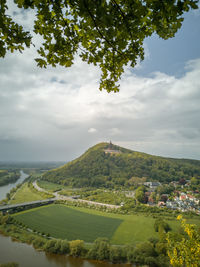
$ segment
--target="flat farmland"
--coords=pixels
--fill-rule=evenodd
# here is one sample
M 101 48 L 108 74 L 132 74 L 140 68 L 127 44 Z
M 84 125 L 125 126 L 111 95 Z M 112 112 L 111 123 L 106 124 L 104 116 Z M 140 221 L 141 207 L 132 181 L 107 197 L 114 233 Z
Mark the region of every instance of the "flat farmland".
M 79 239 L 83 240 L 87 242 L 93 242 L 96 238 L 101 237 L 106 237 L 109 239 L 111 239 L 116 230 L 123 221 L 121 219 L 102 216 L 84 212 L 78 209 L 70 208 L 64 205 L 51 205 L 47 206 L 34 209 L 14 215 L 14 218 L 18 221 L 23 223 L 32 229 L 49 234 L 53 237 L 71 240 Z
M 158 233 L 155 232 L 154 225 L 155 220 L 153 217 L 142 214 L 125 215 L 109 213 L 81 207 L 70 207 L 66 205 L 56 204 L 37 208 L 25 211 L 12 215 L 16 220 L 23 223 L 32 229 L 49 234 L 53 237 L 58 238 L 71 240 L 80 239 L 86 242 L 92 242 L 99 237 L 107 237 L 112 244 L 120 245 L 127 244 L 134 244 L 145 241 L 152 237 L 158 237 Z M 180 224 L 176 219 L 171 218 L 170 220 L 165 219 L 169 224 L 173 232 L 174 231 L 178 231 Z M 187 221 L 199 225 L 199 220 L 195 219 L 189 220 Z

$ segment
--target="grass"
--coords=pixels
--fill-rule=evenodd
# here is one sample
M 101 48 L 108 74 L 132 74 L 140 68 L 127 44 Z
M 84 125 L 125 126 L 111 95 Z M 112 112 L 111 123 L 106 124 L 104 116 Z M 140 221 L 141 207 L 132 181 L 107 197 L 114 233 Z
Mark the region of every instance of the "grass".
M 46 194 L 41 194 L 39 191 L 38 193 L 33 190 L 33 189 L 28 186 L 28 183 L 24 183 L 17 191 L 13 198 L 9 203 L 10 204 L 22 203 L 26 202 L 40 200 L 48 198 L 44 195 Z
M 48 233 L 53 237 L 66 239 L 70 240 L 79 239 L 89 242 L 93 242 L 98 237 L 106 237 L 110 240 L 111 244 L 121 245 L 126 244 L 134 244 L 146 241 L 152 237 L 158 237 L 158 233 L 154 232 L 154 225 L 155 219 L 150 216 L 145 216 L 144 214 L 124 215 L 104 212 L 92 209 L 80 207 L 69 207 L 65 205 L 54 204 L 48 206 L 36 208 L 13 215 L 17 220 L 25 224 L 31 228 L 41 232 Z M 180 224 L 175 218 L 169 218 L 169 220 L 165 219 L 169 224 L 173 231 L 178 231 Z M 186 220 L 190 223 L 200 224 L 199 219 Z
M 38 180 L 37 182 L 38 186 L 42 188 L 51 192 L 53 192 L 63 189 L 63 186 L 58 184 L 53 183 L 46 181 L 42 180 Z
M 43 232 L 53 237 L 71 240 L 79 239 L 83 240 L 87 242 L 92 242 L 99 237 L 106 237 L 109 239 L 111 239 L 114 233 L 119 226 L 122 222 L 122 220 L 118 218 L 113 218 L 105 216 L 101 216 L 96 214 L 88 213 L 84 212 L 79 209 L 70 208 L 64 205 L 54 205 L 56 204 L 38 208 L 28 211 L 24 212 L 14 215 L 15 219 L 24 224 L 37 231 Z
M 124 193 L 118 192 L 113 192 L 113 191 L 97 189 L 98 190 L 95 190 L 87 192 L 81 192 L 81 198 L 84 199 L 96 202 L 105 203 L 109 204 L 120 205 L 120 203 L 125 201 L 126 199 L 126 197 Z
M 111 218 L 118 219 L 122 220 L 122 222 L 116 230 L 113 235 L 110 241 L 111 241 L 112 244 L 120 245 L 125 244 L 135 244 L 139 242 L 147 241 L 150 237 L 158 237 L 158 235 L 154 230 L 154 223 L 155 219 L 151 217 L 140 214 L 138 215 L 124 215 L 111 213 L 107 213 L 91 209 L 83 208 L 78 208 L 80 211 L 88 213 L 95 215 L 105 216 Z M 178 225 L 176 221 L 175 220 L 175 224 Z

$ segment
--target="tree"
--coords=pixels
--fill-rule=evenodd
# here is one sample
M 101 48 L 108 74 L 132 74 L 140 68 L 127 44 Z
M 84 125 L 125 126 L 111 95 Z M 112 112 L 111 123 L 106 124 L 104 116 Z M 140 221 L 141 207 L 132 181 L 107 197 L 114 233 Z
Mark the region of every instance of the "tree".
M 84 241 L 82 240 L 73 240 L 69 242 L 70 251 L 70 255 L 75 256 L 73 257 L 77 257 L 81 256 L 82 253 L 84 249 Z
M 197 178 L 196 177 L 192 177 L 190 181 L 191 183 L 191 185 L 198 185 L 199 182 Z
M 182 240 L 178 240 L 174 238 L 169 233 L 167 238 L 168 248 L 168 257 L 169 255 L 171 265 L 177 267 L 181 266 L 192 267 L 198 267 L 200 262 L 200 233 L 196 226 L 192 224 L 187 224 L 185 220 L 184 219 L 183 220 L 181 215 L 180 215 L 176 218 L 180 220 L 181 220 L 181 225 L 184 230 L 186 234 L 187 235 L 182 237 Z
M 140 202 L 141 203 L 145 203 L 145 187 L 144 186 L 140 186 L 140 188 L 139 186 L 135 192 L 135 196 L 136 200 Z
M 156 219 L 154 224 L 154 228 L 156 232 L 162 231 L 167 232 L 171 230 L 171 229 L 168 223 L 161 219 L 161 218 L 157 218 L 159 219 Z
M 102 73 L 100 81 L 100 90 L 104 89 L 115 92 L 119 91 L 119 80 L 124 71 L 124 67 L 129 64 L 133 68 L 139 59 L 144 60 L 144 52 L 143 43 L 145 38 L 156 32 L 161 38 L 166 39 L 173 37 L 182 24 L 183 20 L 182 14 L 190 9 L 197 9 L 199 0 L 173 0 L 167 1 L 153 0 L 139 0 L 135 1 L 129 0 L 57 0 L 59 1 L 47 0 L 42 1 L 34 0 L 14 0 L 18 7 L 24 9 L 33 8 L 36 12 L 36 18 L 34 22 L 34 32 L 43 36 L 44 41 L 42 45 L 38 50 L 40 57 L 36 59 L 38 66 L 45 67 L 49 64 L 53 66 L 59 65 L 69 67 L 73 64 L 74 58 L 77 54 L 85 61 L 90 64 L 98 65 Z M 32 42 L 32 38 L 29 32 L 24 31 L 23 27 L 14 22 L 12 18 L 6 14 L 7 7 L 6 0 L 1 0 L 0 25 L 0 56 L 4 57 L 7 51 L 23 50 L 25 46 L 29 48 Z
M 97 238 L 94 242 L 93 246 L 92 247 L 88 253 L 89 258 L 100 260 L 109 260 L 110 254 L 110 246 L 109 242 L 107 238 Z

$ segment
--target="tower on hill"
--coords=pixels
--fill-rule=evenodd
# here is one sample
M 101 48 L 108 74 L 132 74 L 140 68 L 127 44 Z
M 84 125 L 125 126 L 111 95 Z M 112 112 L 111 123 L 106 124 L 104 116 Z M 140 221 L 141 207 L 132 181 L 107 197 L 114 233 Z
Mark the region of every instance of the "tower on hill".
M 111 140 L 110 142 L 107 149 L 104 149 L 104 151 L 107 155 L 108 153 L 111 154 L 118 154 L 123 153 L 119 150 L 114 148 L 116 147 L 112 144 Z

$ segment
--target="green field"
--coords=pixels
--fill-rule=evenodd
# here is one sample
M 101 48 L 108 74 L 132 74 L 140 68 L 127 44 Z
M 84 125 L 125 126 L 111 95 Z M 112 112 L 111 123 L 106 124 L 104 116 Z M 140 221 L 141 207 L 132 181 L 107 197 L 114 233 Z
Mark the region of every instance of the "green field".
M 101 237 L 107 237 L 111 239 L 114 233 L 119 226 L 123 221 L 120 219 L 102 216 L 97 215 L 83 212 L 77 209 L 72 208 L 62 205 L 49 205 L 49 206 L 37 208 L 30 211 L 24 212 L 14 216 L 18 221 L 22 222 L 27 225 L 31 228 L 41 232 L 48 233 L 52 236 L 57 238 L 61 238 L 70 240 L 79 239 L 83 240 L 87 242 L 93 242 L 96 238 Z
M 110 240 L 112 244 L 134 244 L 148 240 L 151 237 L 157 237 L 158 235 L 154 230 L 154 223 L 155 219 L 149 216 L 141 215 L 123 215 L 103 212 L 86 208 L 70 207 L 58 204 L 54 204 L 48 206 L 36 208 L 13 215 L 16 220 L 28 226 L 32 229 L 48 234 L 53 237 L 71 240 L 80 239 L 88 242 L 92 242 L 99 237 L 106 237 Z M 175 220 L 168 221 L 173 231 L 174 230 L 178 230 L 179 226 L 179 222 Z
M 11 201 L 8 203 L 11 204 L 22 203 L 32 201 L 40 200 L 48 198 L 47 195 L 46 195 L 42 193 L 32 189 L 32 188 L 28 186 L 28 183 L 25 183 L 18 189 L 16 193 L 13 197 Z
M 63 186 L 58 184 L 53 183 L 46 181 L 42 180 L 38 180 L 37 182 L 38 186 L 42 188 L 51 192 L 53 192 L 63 189 Z

